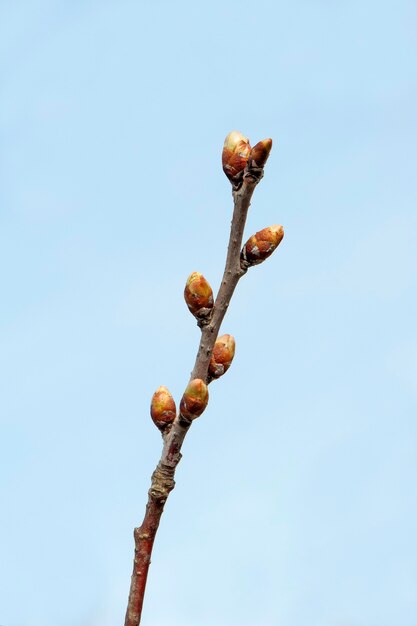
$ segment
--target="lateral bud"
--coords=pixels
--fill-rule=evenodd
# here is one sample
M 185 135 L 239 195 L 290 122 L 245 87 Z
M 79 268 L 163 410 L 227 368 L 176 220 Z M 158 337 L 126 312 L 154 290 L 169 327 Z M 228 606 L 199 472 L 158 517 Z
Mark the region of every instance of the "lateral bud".
M 255 166 L 256 167 L 263 168 L 265 165 L 271 151 L 272 147 L 272 138 L 267 138 L 257 143 L 251 150 L 249 158 L 251 167 Z
M 191 313 L 199 320 L 207 320 L 211 313 L 213 306 L 213 292 L 211 286 L 202 274 L 198 272 L 193 272 L 187 279 L 184 291 L 184 299 Z
M 245 244 L 241 252 L 240 260 L 242 269 L 245 270 L 249 267 L 259 264 L 266 260 L 274 251 L 278 246 L 282 240 L 284 235 L 284 228 L 280 225 L 273 225 L 255 233 Z
M 223 375 L 229 368 L 234 357 L 235 351 L 235 340 L 233 336 L 228 333 L 217 338 L 213 349 L 208 371 L 211 379 L 217 379 Z
M 180 414 L 187 419 L 192 420 L 200 416 L 206 408 L 209 399 L 208 388 L 204 381 L 200 379 L 192 379 L 189 383 L 182 397 L 180 405 Z
M 238 131 L 232 131 L 226 136 L 222 153 L 222 164 L 224 172 L 234 186 L 238 184 L 243 177 L 243 173 L 247 163 L 251 151 L 251 147 L 248 138 Z
M 160 386 L 155 392 L 152 397 L 150 411 L 152 419 L 157 427 L 163 432 L 174 420 L 176 416 L 176 407 L 174 399 L 168 389 L 164 386 Z

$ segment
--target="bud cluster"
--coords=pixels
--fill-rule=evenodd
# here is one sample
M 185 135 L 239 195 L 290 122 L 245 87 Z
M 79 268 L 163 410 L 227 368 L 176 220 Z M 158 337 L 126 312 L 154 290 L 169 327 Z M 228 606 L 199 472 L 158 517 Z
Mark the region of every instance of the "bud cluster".
M 189 382 L 182 397 L 180 405 L 180 414 L 188 420 L 193 420 L 201 415 L 207 406 L 209 398 L 208 388 L 205 382 L 200 379 L 194 379 Z M 163 434 L 167 431 L 174 421 L 176 416 L 176 407 L 174 399 L 168 389 L 161 385 L 155 392 L 152 397 L 150 411 L 152 419 L 157 427 Z
M 253 176 L 259 180 L 262 176 L 262 171 L 269 156 L 272 146 L 272 139 L 268 138 L 258 142 L 252 149 L 249 141 L 243 134 L 238 131 L 233 131 L 227 135 L 225 140 L 222 155 L 222 162 L 223 170 L 235 189 L 239 188 L 242 182 L 244 172 L 247 167 Z

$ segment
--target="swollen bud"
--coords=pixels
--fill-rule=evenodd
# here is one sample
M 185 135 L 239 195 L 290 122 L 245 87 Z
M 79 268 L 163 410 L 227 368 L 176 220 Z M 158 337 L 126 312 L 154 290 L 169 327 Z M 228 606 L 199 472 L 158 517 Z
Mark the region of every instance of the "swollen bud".
M 203 275 L 198 272 L 194 272 L 188 277 L 184 291 L 184 295 L 185 301 L 191 313 L 198 319 L 203 319 L 208 317 L 213 307 L 213 292 L 211 287 Z
M 222 161 L 223 171 L 232 183 L 237 182 L 241 177 L 246 166 L 251 150 L 249 140 L 241 133 L 237 131 L 232 131 L 227 136 L 225 140 L 222 155 Z
M 156 426 L 162 431 L 164 431 L 168 425 L 174 421 L 176 414 L 176 407 L 174 399 L 167 388 L 161 385 L 152 396 L 150 411 L 151 416 Z
M 257 143 L 252 149 L 250 153 L 250 158 L 251 164 L 258 167 L 263 168 L 268 158 L 272 148 L 272 138 L 267 138 Z
M 180 405 L 180 411 L 181 415 L 188 419 L 192 420 L 200 416 L 207 406 L 209 397 L 208 388 L 204 381 L 200 379 L 192 379 L 188 385 L 182 397 Z
M 235 341 L 233 335 L 226 334 L 221 336 L 216 340 L 209 365 L 209 375 L 214 379 L 221 377 L 229 368 L 234 357 L 235 351 Z
M 266 228 L 258 232 L 249 239 L 244 246 L 241 252 L 241 264 L 242 268 L 246 269 L 251 266 L 259 264 L 268 258 L 274 251 L 282 240 L 284 235 L 284 228 L 280 225 L 275 225 Z

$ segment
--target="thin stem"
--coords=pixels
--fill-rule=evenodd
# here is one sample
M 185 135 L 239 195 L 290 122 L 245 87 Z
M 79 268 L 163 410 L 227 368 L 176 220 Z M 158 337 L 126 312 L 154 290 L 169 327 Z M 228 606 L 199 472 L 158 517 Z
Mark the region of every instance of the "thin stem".
M 203 326 L 201 338 L 191 379 L 199 378 L 207 381 L 208 369 L 213 348 L 219 332 L 220 327 L 239 279 L 244 275 L 245 271 L 241 269 L 240 254 L 244 229 L 252 195 L 258 180 L 248 175 L 239 190 L 233 192 L 234 202 L 234 209 L 231 227 L 228 250 L 224 272 L 222 280 L 214 306 L 213 313 L 210 323 Z
M 139 626 L 140 622 L 147 579 L 154 541 L 166 500 L 175 485 L 174 476 L 176 468 L 181 458 L 181 447 L 191 423 L 180 414 L 176 418 L 169 432 L 164 435 L 164 445 L 161 458 L 153 474 L 144 519 L 141 526 L 134 529 L 135 552 L 128 605 L 125 620 L 125 626 Z M 223 319 L 238 281 L 244 273 L 240 264 L 240 254 L 245 223 L 253 192 L 263 173 L 247 167 L 240 189 L 233 191 L 234 209 L 224 274 L 215 303 L 212 317 L 208 325 L 203 326 L 201 338 L 191 379 L 198 378 L 208 381 L 208 368 L 213 348 Z

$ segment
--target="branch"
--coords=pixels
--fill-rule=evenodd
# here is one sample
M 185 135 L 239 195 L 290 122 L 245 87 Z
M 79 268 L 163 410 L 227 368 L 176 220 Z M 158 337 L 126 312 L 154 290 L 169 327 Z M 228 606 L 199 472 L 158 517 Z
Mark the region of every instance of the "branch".
M 172 413 L 173 400 L 166 388 L 161 387 L 153 396 L 162 402 L 155 410 L 154 420 L 163 433 L 164 444 L 161 458 L 153 474 L 144 519 L 141 526 L 134 529 L 135 551 L 129 598 L 125 621 L 125 626 L 138 626 L 140 622 L 148 572 L 154 541 L 166 500 L 175 485 L 174 477 L 176 468 L 181 458 L 181 446 L 194 418 L 204 410 L 208 400 L 208 393 L 200 412 L 191 416 L 182 408 L 173 421 L 169 422 L 167 415 Z M 246 139 L 249 149 L 245 155 L 243 166 L 231 168 L 227 173 L 223 155 L 223 166 L 233 186 L 234 209 L 225 268 L 219 291 L 212 310 L 204 309 L 204 315 L 199 322 L 202 333 L 191 378 L 194 383 L 198 378 L 203 388 L 210 382 L 209 365 L 222 322 L 239 279 L 244 275 L 250 265 L 242 257 L 242 239 L 249 206 L 255 188 L 263 175 L 263 168 L 272 144 L 271 139 L 261 142 L 251 149 Z M 263 149 L 259 157 L 260 144 Z M 191 382 L 183 397 L 190 388 Z M 168 405 L 169 411 L 164 410 Z
M 227 257 L 223 277 L 215 303 L 212 317 L 210 322 L 202 327 L 202 334 L 191 379 L 197 378 L 207 380 L 208 368 L 213 348 L 219 332 L 221 324 L 228 308 L 233 294 L 240 278 L 245 274 L 245 270 L 241 268 L 240 257 L 244 228 L 251 199 L 258 180 L 248 176 L 239 190 L 233 192 L 234 204 L 234 209 L 231 227 Z

